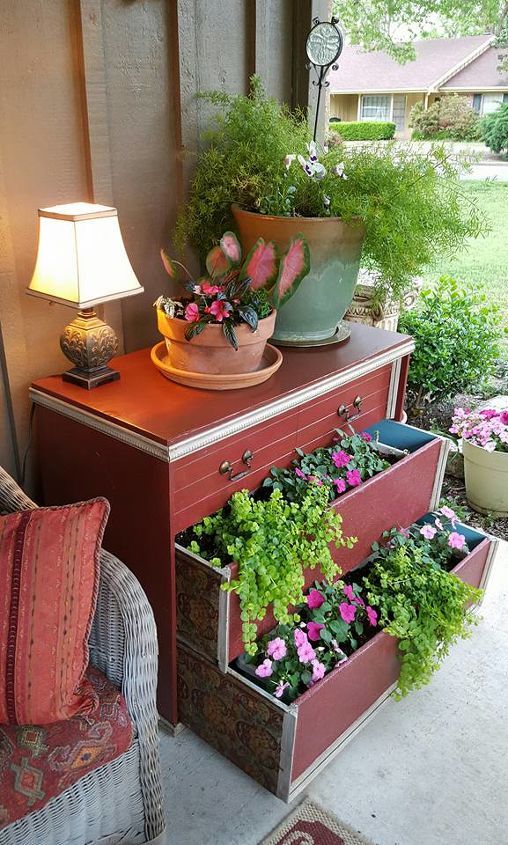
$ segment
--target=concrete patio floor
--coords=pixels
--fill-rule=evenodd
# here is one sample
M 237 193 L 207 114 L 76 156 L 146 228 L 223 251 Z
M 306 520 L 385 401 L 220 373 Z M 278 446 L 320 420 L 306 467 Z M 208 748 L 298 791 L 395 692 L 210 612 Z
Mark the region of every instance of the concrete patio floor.
M 497 557 L 481 613 L 482 620 L 470 640 L 459 642 L 429 686 L 399 702 L 390 700 L 377 716 L 314 781 L 305 793 L 378 845 L 505 845 L 508 841 L 508 778 L 506 758 L 508 751 L 508 544 L 503 544 Z M 254 782 L 186 729 L 176 739 L 162 734 L 161 742 L 168 825 L 168 842 L 177 845 L 258 845 L 291 809 Z

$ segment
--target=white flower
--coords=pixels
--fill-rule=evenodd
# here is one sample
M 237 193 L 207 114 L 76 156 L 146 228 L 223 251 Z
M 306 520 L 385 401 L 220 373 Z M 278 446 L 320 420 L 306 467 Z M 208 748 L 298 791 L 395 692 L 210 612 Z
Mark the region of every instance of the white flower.
M 340 162 L 340 163 L 336 165 L 333 169 L 333 171 L 336 175 L 345 180 L 348 178 L 344 171 L 345 166 L 344 162 Z
M 329 207 L 331 201 L 329 196 L 325 195 L 323 195 L 323 202 L 325 206 L 325 207 Z
M 294 160 L 295 160 L 296 156 L 295 154 L 287 154 L 284 160 L 284 164 L 287 170 L 291 165 Z
M 311 163 L 313 171 L 313 175 L 317 180 L 321 180 L 325 177 L 327 172 L 325 167 L 320 162 L 316 161 Z
M 311 162 L 317 161 L 318 156 L 317 155 L 317 147 L 315 141 L 311 141 L 307 146 L 308 151 Z

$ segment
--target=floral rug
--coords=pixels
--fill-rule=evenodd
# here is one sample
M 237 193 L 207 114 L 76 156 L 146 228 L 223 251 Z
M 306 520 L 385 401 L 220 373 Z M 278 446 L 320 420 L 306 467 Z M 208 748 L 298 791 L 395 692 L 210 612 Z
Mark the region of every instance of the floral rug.
M 375 845 L 341 822 L 337 817 L 307 799 L 299 805 L 260 845 Z

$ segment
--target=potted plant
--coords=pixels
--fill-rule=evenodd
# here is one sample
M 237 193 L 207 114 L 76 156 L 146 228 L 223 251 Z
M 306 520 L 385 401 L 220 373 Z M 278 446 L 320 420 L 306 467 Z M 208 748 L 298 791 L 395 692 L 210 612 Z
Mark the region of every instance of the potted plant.
M 207 387 L 242 387 L 262 380 L 273 373 L 282 360 L 279 352 L 274 363 L 260 371 L 266 344 L 273 331 L 277 311 L 292 295 L 307 272 L 309 264 L 308 248 L 303 236 L 295 235 L 284 254 L 280 255 L 274 243 L 258 239 L 243 262 L 241 246 L 233 232 L 225 232 L 218 245 L 211 249 L 206 258 L 207 276 L 195 280 L 184 265 L 172 259 L 161 249 L 161 258 L 170 278 L 178 280 L 180 268 L 186 274 L 183 284 L 189 296 L 178 300 L 162 294 L 155 303 L 159 330 L 165 339 L 168 360 L 165 373 L 176 380 Z M 156 364 L 161 358 L 156 346 L 152 356 Z M 255 381 L 241 375 L 256 373 Z
M 218 241 L 225 221 L 237 226 L 244 249 L 249 249 L 260 235 L 284 248 L 297 231 L 303 233 L 310 247 L 311 270 L 291 301 L 277 317 L 274 339 L 310 343 L 330 339 L 352 300 L 360 261 L 365 268 L 376 271 L 376 296 L 379 302 L 389 293 L 394 300 L 400 299 L 415 277 L 437 252 L 457 249 L 467 236 L 478 234 L 482 227 L 476 208 L 462 205 L 456 162 L 440 147 L 423 156 L 389 145 L 353 149 L 340 143 L 319 149 L 312 143 L 306 118 L 266 95 L 259 80 L 254 76 L 249 96 L 231 96 L 220 92 L 203 95 L 219 109 L 216 126 L 206 135 L 209 142 L 199 154 L 188 203 L 177 224 L 177 242 L 182 249 L 187 242 L 199 250 Z
M 453 417 L 450 432 L 462 438 L 462 450 L 463 454 L 466 491 L 468 502 L 473 509 L 481 513 L 490 513 L 495 516 L 504 517 L 508 516 L 508 410 L 485 409 L 476 411 L 471 411 L 456 407 Z

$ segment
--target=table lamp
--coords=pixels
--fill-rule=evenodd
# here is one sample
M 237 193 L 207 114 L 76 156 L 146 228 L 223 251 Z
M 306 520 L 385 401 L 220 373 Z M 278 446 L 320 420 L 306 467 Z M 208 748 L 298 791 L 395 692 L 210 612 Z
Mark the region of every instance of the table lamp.
M 63 379 L 88 389 L 116 380 L 121 374 L 107 366 L 118 349 L 118 340 L 112 328 L 97 317 L 93 306 L 143 292 L 129 261 L 123 243 L 116 208 L 79 202 L 39 209 L 39 233 L 38 250 L 35 269 L 26 293 L 76 308 L 79 314 L 64 330 L 60 340 L 60 346 L 65 356 L 74 364 L 73 368 L 62 374 Z

